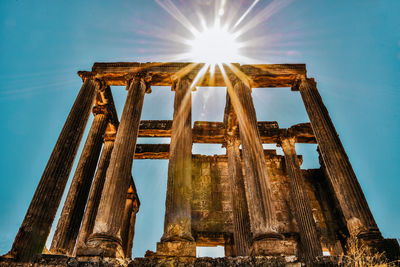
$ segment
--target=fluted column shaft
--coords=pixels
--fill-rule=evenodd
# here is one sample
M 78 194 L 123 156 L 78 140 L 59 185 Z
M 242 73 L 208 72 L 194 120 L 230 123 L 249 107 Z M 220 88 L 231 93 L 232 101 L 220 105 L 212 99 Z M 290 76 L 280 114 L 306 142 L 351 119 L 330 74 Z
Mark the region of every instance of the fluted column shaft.
M 191 125 L 191 100 L 190 81 L 187 79 L 179 79 L 175 85 L 174 111 L 170 146 L 168 176 L 166 203 L 164 230 L 164 234 L 161 241 L 193 241 L 191 230 L 191 182 L 192 178 L 191 167 L 192 132 Z
M 240 137 L 242 145 L 244 163 L 248 189 L 248 204 L 250 208 L 250 216 L 251 228 L 253 235 L 253 240 L 259 240 L 265 237 L 277 237 L 276 230 L 276 222 L 274 205 L 271 198 L 270 179 L 267 170 L 263 149 L 259 132 L 257 126 L 257 121 L 256 114 L 251 94 L 251 89 L 241 81 L 235 81 L 234 88 L 235 96 L 230 93 L 233 105 L 238 118 Z
M 301 171 L 299 161 L 295 149 L 295 137 L 288 137 L 281 140 L 281 145 L 284 152 L 286 169 L 290 179 L 290 189 L 295 211 L 295 216 L 299 229 L 300 238 L 304 253 L 307 259 L 312 260 L 318 256 L 322 256 L 322 247 L 318 236 L 315 222 L 313 216 L 305 184 L 304 178 Z
M 108 118 L 106 108 L 95 107 L 94 110 L 95 116 L 90 130 L 73 178 L 71 184 L 55 233 L 52 242 L 51 249 L 50 251 L 55 254 L 61 254 L 72 255 L 74 250 L 75 245 L 85 208 L 88 196 L 93 179 L 102 145 L 103 141 L 103 136 L 108 122 Z
M 340 140 L 326 108 L 316 87 L 316 82 L 312 79 L 302 78 L 299 88 L 303 101 L 311 123 L 328 175 L 337 199 L 347 223 L 350 234 L 355 235 L 371 235 L 380 236 L 379 230 L 371 213 L 364 195 L 346 153 Z
M 48 162 L 21 226 L 11 249 L 11 254 L 17 259 L 23 261 L 28 261 L 34 257 L 34 255 L 42 252 L 61 199 L 84 131 L 94 100 L 96 91 L 99 87 L 99 83 L 91 79 L 86 79 L 73 105 Z
M 240 141 L 236 136 L 238 128 L 238 122 L 236 113 L 235 113 L 229 93 L 227 93 L 225 110 L 224 115 L 226 151 L 228 159 L 228 171 L 230 182 L 230 186 L 233 218 L 234 234 L 233 233 L 236 256 L 248 256 L 250 251 L 251 241 L 251 236 L 249 212 L 246 196 L 244 178 L 242 168 L 242 163 L 239 146 L 240 146 Z
M 104 140 L 103 150 L 102 151 L 97 169 L 88 200 L 85 211 L 78 237 L 77 241 L 76 250 L 76 255 L 80 256 L 81 250 L 85 248 L 88 236 L 92 233 L 97 212 L 101 196 L 103 189 L 106 176 L 106 172 L 110 162 L 111 154 L 114 146 L 115 136 L 113 137 L 106 137 Z
M 234 138 L 227 138 L 226 151 L 228 158 L 228 169 L 230 181 L 231 193 L 231 198 L 233 209 L 234 240 L 237 256 L 248 256 L 251 243 L 250 221 L 245 189 L 239 146 L 240 144 L 239 140 L 233 137 Z
M 136 214 L 138 211 L 138 209 L 134 207 L 134 208 L 131 214 L 130 220 L 130 224 L 128 236 L 128 240 L 126 252 L 126 258 L 132 258 L 132 254 L 133 242 L 135 232 Z
M 96 256 L 124 258 L 120 233 L 124 208 L 126 199 L 126 191 L 129 186 L 134 155 L 138 133 L 146 85 L 143 77 L 135 77 L 130 83 L 128 87 L 128 94 L 117 133 L 114 148 L 112 152 L 109 167 L 106 174 L 106 178 L 93 230 L 93 232 L 88 239 L 87 244 L 88 248 L 87 253 Z
M 129 239 L 130 221 L 133 209 L 133 198 L 134 196 L 132 187 L 129 187 L 127 194 L 125 205 L 124 214 L 122 219 L 121 234 L 122 242 L 122 246 L 124 250 L 126 255 Z

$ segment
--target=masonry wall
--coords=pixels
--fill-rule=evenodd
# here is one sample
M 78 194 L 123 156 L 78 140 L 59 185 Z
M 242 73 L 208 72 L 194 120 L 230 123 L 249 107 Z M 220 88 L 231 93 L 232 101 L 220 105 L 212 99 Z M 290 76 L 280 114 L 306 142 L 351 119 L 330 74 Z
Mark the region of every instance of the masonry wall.
M 233 221 L 227 159 L 225 155 L 206 156 L 202 155 L 193 155 L 192 166 L 192 187 L 193 193 L 191 206 L 192 210 L 192 232 L 199 246 L 209 246 L 224 245 L 233 235 Z M 330 189 L 324 184 L 326 179 L 324 172 L 318 169 L 313 170 L 303 170 L 306 185 L 314 217 L 324 250 L 329 251 L 331 255 L 341 254 L 342 250 L 338 235 L 341 225 L 333 222 L 337 222 L 335 205 L 332 199 Z M 271 181 L 272 198 L 274 202 L 277 216 L 277 229 L 288 240 L 299 242 L 299 232 L 294 215 L 294 204 L 291 199 L 289 183 L 290 179 L 286 172 L 284 157 L 276 154 L 275 150 L 266 150 L 265 156 L 267 167 Z M 244 177 L 246 175 L 243 168 Z M 301 244 L 299 248 L 301 254 Z

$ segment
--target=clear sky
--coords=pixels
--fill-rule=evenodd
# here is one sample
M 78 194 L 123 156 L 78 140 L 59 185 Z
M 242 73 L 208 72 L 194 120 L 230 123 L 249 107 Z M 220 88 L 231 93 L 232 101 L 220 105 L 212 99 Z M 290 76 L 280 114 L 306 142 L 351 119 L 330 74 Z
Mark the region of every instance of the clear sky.
M 175 35 L 190 37 L 189 32 L 157 3 L 151 0 L 119 1 L 45 1 L 9 0 L 0 2 L 0 109 L 1 117 L 0 148 L 0 254 L 6 253 L 11 246 L 60 131 L 81 85 L 81 79 L 75 74 L 79 70 L 89 70 L 94 62 L 131 61 L 161 61 L 170 60 L 185 47 L 173 41 L 179 39 Z M 324 1 L 320 0 L 294 1 L 269 17 L 266 7 L 271 1 L 260 0 L 243 21 L 244 25 L 255 17 L 260 23 L 241 37 L 252 44 L 241 51 L 252 61 L 268 63 L 306 63 L 309 77 L 315 77 L 321 95 L 328 109 L 362 187 L 377 223 L 385 237 L 400 237 L 400 178 L 400 91 L 400 0 Z M 147 249 L 153 250 L 162 233 L 168 161 L 164 160 L 138 160 L 134 162 L 133 174 L 142 205 L 137 217 L 134 256 L 143 256 Z M 253 94 L 259 120 L 277 120 L 281 128 L 308 121 L 298 92 L 292 92 L 287 88 L 273 89 L 254 89 Z M 224 88 L 200 88 L 193 95 L 193 120 L 207 120 L 222 121 L 222 117 L 226 92 Z M 173 95 L 169 88 L 155 87 L 150 95 L 146 95 L 142 119 L 172 119 Z M 175 1 L 176 5 L 194 25 L 199 25 L 198 11 L 209 21 L 214 9 L 214 1 Z M 237 20 L 254 1 L 246 0 L 227 0 L 224 16 L 232 16 Z M 315 145 L 297 146 L 299 154 L 304 154 L 305 160 L 303 168 L 317 167 Z M 126 93 L 124 87 L 112 87 L 119 116 L 121 114 Z M 225 153 L 219 146 L 193 145 L 193 153 Z M 153 142 L 167 142 L 170 140 L 153 140 Z M 138 140 L 145 144 L 149 140 Z

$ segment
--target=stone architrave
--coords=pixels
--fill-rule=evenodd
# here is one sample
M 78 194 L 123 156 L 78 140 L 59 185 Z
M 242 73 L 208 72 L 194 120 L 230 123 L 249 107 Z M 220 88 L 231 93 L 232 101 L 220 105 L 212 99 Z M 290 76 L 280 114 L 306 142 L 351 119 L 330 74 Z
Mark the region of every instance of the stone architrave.
M 247 191 L 250 219 L 253 242 L 251 249 L 252 255 L 270 255 L 266 248 L 275 247 L 275 253 L 282 254 L 286 253 L 284 246 L 281 246 L 279 242 L 283 239 L 282 235 L 278 234 L 276 227 L 276 217 L 274 204 L 272 200 L 270 185 L 270 180 L 266 164 L 260 136 L 257 125 L 257 121 L 256 114 L 251 94 L 251 88 L 241 80 L 232 78 L 234 86 L 232 90 L 227 89 L 234 109 L 238 119 L 240 137 L 242 145 L 243 156 L 247 185 Z
M 318 91 L 314 80 L 302 77 L 299 86 L 299 90 L 309 117 L 311 125 L 321 153 L 324 164 L 337 199 L 347 223 L 348 230 L 351 235 L 362 237 L 375 239 L 376 238 L 380 239 L 381 235 L 369 208 L 366 200 L 349 160 L 326 108 Z
M 77 240 L 76 247 L 76 255 L 79 256 L 81 251 L 85 249 L 87 239 L 93 230 L 95 220 L 99 204 L 103 189 L 106 176 L 106 172 L 109 165 L 112 151 L 114 146 L 115 136 L 106 136 L 104 139 L 104 143 L 103 148 L 95 176 L 90 193 L 87 203 L 82 223 Z
M 74 103 L 47 164 L 24 219 L 10 251 L 11 256 L 20 261 L 27 261 L 32 260 L 35 255 L 43 251 L 49 233 L 66 185 L 84 130 L 86 126 L 95 97 L 97 91 L 100 87 L 100 83 L 90 78 L 86 78 Z
M 163 236 L 157 246 L 157 254 L 162 255 L 177 255 L 195 257 L 195 245 L 191 230 L 191 186 L 192 176 L 191 165 L 192 151 L 191 104 L 191 81 L 187 78 L 177 80 L 173 89 L 175 89 L 174 111 L 170 146 L 168 176 L 164 230 Z
M 92 183 L 103 141 L 103 137 L 108 123 L 108 116 L 106 106 L 94 106 L 93 111 L 95 116 L 90 130 L 73 178 L 54 236 L 52 242 L 50 251 L 54 254 L 62 254 L 70 256 L 73 254 L 75 245 L 85 208 L 88 196 Z
M 299 229 L 300 238 L 305 256 L 305 258 L 312 261 L 317 257 L 322 255 L 322 250 L 321 243 L 318 236 L 316 227 L 306 189 L 304 178 L 301 171 L 299 161 L 295 149 L 295 137 L 286 137 L 281 140 L 281 146 L 284 152 L 286 169 L 290 179 L 290 193 L 295 211 L 295 216 Z
M 104 186 L 92 233 L 89 237 L 86 243 L 87 247 L 83 253 L 87 256 L 100 256 L 114 258 L 125 258 L 122 246 L 122 241 L 120 233 L 127 192 L 130 182 L 131 172 L 138 133 L 140 120 L 146 87 L 145 79 L 141 76 L 135 76 L 130 82 L 128 86 L 128 93 L 117 134 L 108 169 L 107 170 Z

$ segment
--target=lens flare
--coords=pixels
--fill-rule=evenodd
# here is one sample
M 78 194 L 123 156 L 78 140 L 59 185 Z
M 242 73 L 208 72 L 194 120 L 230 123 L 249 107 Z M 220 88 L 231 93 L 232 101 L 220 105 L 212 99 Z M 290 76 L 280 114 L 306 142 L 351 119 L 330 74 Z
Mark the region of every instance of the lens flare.
M 194 39 L 189 41 L 188 43 L 191 47 L 190 56 L 195 62 L 206 63 L 212 65 L 220 63 L 234 62 L 238 60 L 239 56 L 239 50 L 240 46 L 236 39 L 235 35 L 228 31 L 227 27 L 223 27 L 216 25 L 211 28 L 205 28 L 203 31 L 194 33 Z

